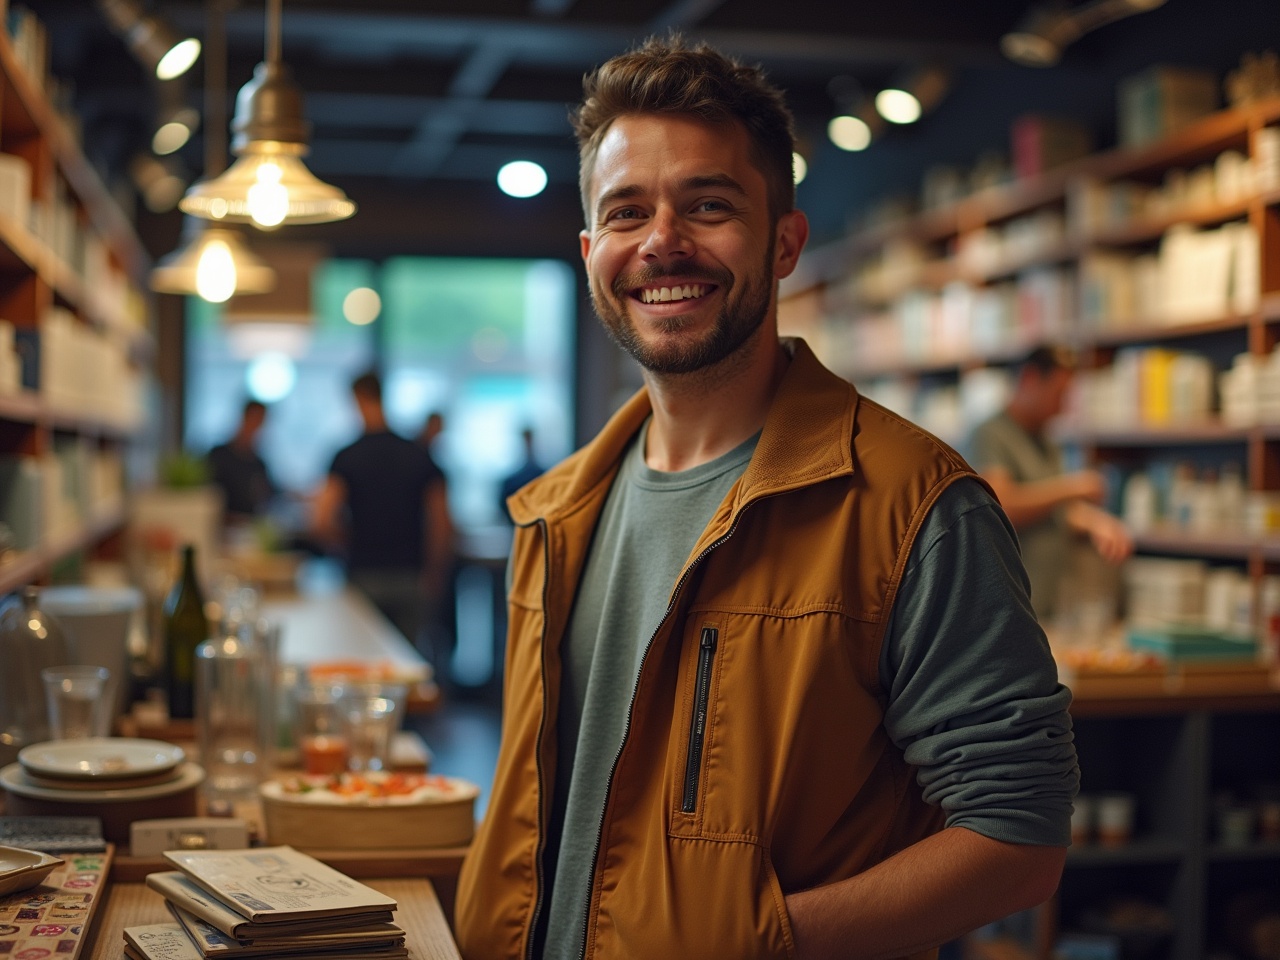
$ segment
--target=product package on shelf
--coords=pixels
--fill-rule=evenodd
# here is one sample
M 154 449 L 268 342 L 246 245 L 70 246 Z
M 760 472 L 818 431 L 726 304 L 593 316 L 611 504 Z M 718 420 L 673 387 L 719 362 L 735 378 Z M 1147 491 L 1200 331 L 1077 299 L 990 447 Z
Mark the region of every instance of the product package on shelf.
M 1125 146 L 1140 146 L 1170 135 L 1215 110 L 1218 105 L 1218 83 L 1214 72 L 1206 70 L 1157 65 L 1121 82 L 1118 93 L 1118 131 L 1121 144 Z

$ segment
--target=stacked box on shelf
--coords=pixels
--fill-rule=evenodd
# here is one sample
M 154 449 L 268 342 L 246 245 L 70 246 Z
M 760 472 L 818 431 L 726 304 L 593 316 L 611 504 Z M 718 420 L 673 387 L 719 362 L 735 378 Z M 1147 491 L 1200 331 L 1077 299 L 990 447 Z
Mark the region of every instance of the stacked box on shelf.
M 1164 426 L 1173 423 L 1204 422 L 1212 415 L 1214 394 L 1214 369 L 1207 358 L 1191 353 L 1160 348 L 1128 348 L 1117 351 L 1112 366 L 1083 372 L 1078 379 L 1079 405 L 1088 426 L 1106 429 L 1123 428 L 1138 425 Z
M 1247 427 L 1259 424 L 1280 424 L 1280 346 L 1263 356 L 1244 353 L 1236 356 L 1232 367 L 1218 376 L 1223 421 L 1232 426 Z
M 16 393 L 21 389 L 22 371 L 21 361 L 17 352 L 15 330 L 13 324 L 0 319 L 0 395 L 10 395 Z
M 1186 322 L 1252 312 L 1258 306 L 1260 283 L 1260 248 L 1258 234 L 1248 223 L 1228 223 L 1214 230 L 1198 231 L 1186 224 L 1179 225 L 1166 232 L 1160 246 L 1161 317 L 1170 323 Z
M 1118 131 L 1121 144 L 1127 146 L 1141 146 L 1172 134 L 1215 110 L 1218 105 L 1218 86 L 1215 74 L 1207 70 L 1157 65 L 1121 82 L 1118 93 Z
M 0 153 L 0 215 L 24 227 L 29 223 L 32 193 L 32 172 L 30 163 L 24 158 L 9 154 Z
M 8 526 L 14 547 L 20 550 L 30 550 L 43 544 L 45 537 L 43 500 L 44 486 L 40 462 L 34 457 L 0 453 L 0 522 Z

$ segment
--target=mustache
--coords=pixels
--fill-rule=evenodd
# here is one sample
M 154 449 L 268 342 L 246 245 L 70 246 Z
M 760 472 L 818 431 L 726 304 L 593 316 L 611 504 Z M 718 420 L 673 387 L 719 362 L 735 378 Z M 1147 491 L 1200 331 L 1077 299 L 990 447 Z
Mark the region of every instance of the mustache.
M 701 283 L 714 284 L 727 290 L 733 283 L 733 276 L 730 271 L 703 267 L 692 271 L 687 267 L 683 268 L 663 265 L 649 265 L 637 271 L 617 277 L 612 284 L 612 292 L 619 300 L 627 297 L 631 291 L 639 287 L 653 284 L 665 278 L 679 276 L 684 283 Z

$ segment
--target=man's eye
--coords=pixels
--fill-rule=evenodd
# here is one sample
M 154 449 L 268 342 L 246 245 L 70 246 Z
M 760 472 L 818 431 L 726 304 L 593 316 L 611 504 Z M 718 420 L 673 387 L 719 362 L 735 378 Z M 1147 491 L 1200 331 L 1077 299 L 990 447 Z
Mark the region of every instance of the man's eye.
M 625 208 L 613 212 L 609 214 L 607 219 L 614 220 L 629 220 L 636 219 L 639 215 L 637 211 L 633 208 Z
M 723 212 L 729 209 L 728 204 L 719 200 L 704 200 L 699 203 L 697 209 L 701 212 L 716 213 Z

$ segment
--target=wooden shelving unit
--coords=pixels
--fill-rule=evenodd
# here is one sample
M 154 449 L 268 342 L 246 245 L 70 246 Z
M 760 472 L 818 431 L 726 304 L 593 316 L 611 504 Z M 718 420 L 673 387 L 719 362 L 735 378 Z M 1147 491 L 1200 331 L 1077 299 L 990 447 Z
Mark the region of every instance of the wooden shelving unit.
M 1199 202 L 1125 222 L 1079 226 L 1071 205 L 1089 190 L 1123 180 L 1159 184 L 1169 170 L 1207 164 L 1226 149 L 1249 155 L 1256 131 L 1280 123 L 1280 100 L 1216 114 L 1157 144 L 1096 154 L 1032 180 L 983 191 L 952 205 L 854 235 L 805 261 L 784 290 L 780 319 L 787 330 L 789 302 L 806 312 L 791 329 L 813 329 L 814 317 L 827 316 L 815 339 L 829 346 L 822 359 L 855 381 L 947 382 L 972 369 L 1012 362 L 1038 343 L 1066 341 L 1080 349 L 1089 366 L 1105 366 L 1119 348 L 1164 345 L 1212 356 L 1218 372 L 1238 353 L 1267 354 L 1280 342 L 1280 190 L 1270 189 L 1226 202 Z M 1058 935 L 1084 930 L 1083 916 L 1104 896 L 1131 893 L 1163 905 L 1179 924 L 1162 958 L 1196 960 L 1222 947 L 1214 938 L 1229 897 L 1280 872 L 1280 842 L 1257 840 L 1238 847 L 1220 843 L 1213 805 L 1220 793 L 1280 788 L 1280 678 L 1255 670 L 1246 678 L 1223 673 L 1185 678 L 1156 676 L 1078 696 L 1072 708 L 1085 793 L 1128 792 L 1138 801 L 1133 841 L 1116 849 L 1084 844 L 1071 850 L 1058 898 L 1005 935 L 966 941 L 966 955 L 977 960 L 1048 960 Z M 1045 267 L 1071 271 L 1091 251 L 1151 252 L 1171 226 L 1213 227 L 1237 221 L 1248 222 L 1260 239 L 1260 294 L 1256 309 L 1180 321 L 1153 315 L 1117 327 L 1097 327 L 1068 314 L 1065 329 L 1023 330 L 997 343 L 989 330 L 973 331 L 969 349 L 951 325 L 945 337 L 919 333 L 912 307 L 956 281 L 980 291 Z M 1204 464 L 1240 462 L 1249 490 L 1280 493 L 1280 425 L 1232 426 L 1215 416 L 1200 422 L 1062 427 L 1056 439 L 1078 446 L 1087 460 L 1112 462 L 1124 470 L 1176 455 Z M 1161 528 L 1137 536 L 1138 552 L 1241 566 L 1253 579 L 1280 573 L 1280 533 L 1211 535 Z M 1009 248 L 1004 226 L 1015 219 L 1044 213 L 1044 224 L 1060 223 L 1065 235 L 1056 240 L 1049 226 L 1029 247 Z M 874 285 L 869 295 L 858 288 L 866 278 Z
M 47 99 L 44 80 L 29 75 L 8 34 L 0 30 L 0 151 L 23 158 L 31 169 L 31 206 L 45 210 L 46 222 L 67 215 L 74 243 L 47 241 L 19 216 L 0 214 L 0 319 L 10 322 L 21 336 L 42 337 L 47 310 L 55 306 L 71 312 L 79 326 L 116 352 L 122 365 L 155 352 L 149 300 L 143 293 L 149 258 L 129 221 L 85 157 L 70 130 Z M 88 401 L 74 406 L 39 385 L 0 395 L 0 456 L 26 458 L 47 462 L 69 445 L 96 464 L 105 456 L 114 464 L 133 437 L 135 428 L 105 408 L 100 414 Z M 81 500 L 82 511 L 60 519 L 55 532 L 23 550 L 10 551 L 0 563 L 0 594 L 46 579 L 63 558 L 99 549 L 124 527 L 126 511 L 115 496 Z M 57 249 L 72 252 L 99 270 L 93 276 L 110 278 L 111 284 L 93 283 Z M 38 379 L 28 356 L 23 380 Z M 80 257 L 81 246 L 102 258 Z M 57 231 L 46 236 L 67 236 Z

